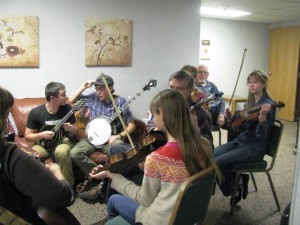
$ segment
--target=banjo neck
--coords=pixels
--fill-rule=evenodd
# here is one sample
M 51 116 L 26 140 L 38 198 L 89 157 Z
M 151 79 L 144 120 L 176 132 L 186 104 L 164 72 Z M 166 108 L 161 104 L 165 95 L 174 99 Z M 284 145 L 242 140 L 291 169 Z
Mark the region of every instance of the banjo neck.
M 129 105 L 139 97 L 141 96 L 141 95 L 144 91 L 144 89 L 142 90 L 137 93 L 136 94 L 135 96 L 131 98 L 123 105 L 118 109 L 120 114 L 127 108 L 129 107 Z M 109 118 L 108 119 L 109 123 L 113 122 L 118 116 L 118 115 L 119 114 L 115 113 Z

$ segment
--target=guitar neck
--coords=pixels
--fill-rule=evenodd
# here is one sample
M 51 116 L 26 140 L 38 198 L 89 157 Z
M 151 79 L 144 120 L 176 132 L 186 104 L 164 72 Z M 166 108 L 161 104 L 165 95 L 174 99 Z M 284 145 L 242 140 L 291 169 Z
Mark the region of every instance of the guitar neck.
M 56 124 L 52 130 L 53 132 L 57 132 L 61 127 L 68 119 L 73 113 L 72 109 L 71 111 L 68 112 L 61 120 L 58 124 Z

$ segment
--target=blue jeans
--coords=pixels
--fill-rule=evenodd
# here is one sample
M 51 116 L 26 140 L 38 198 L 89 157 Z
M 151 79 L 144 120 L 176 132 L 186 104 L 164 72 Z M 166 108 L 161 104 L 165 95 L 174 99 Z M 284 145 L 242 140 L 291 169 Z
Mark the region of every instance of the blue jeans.
M 111 219 L 119 215 L 121 216 L 127 221 L 131 224 L 135 224 L 135 214 L 137 207 L 138 209 L 139 204 L 133 200 L 128 198 L 128 197 L 118 194 L 113 194 L 109 199 L 107 205 L 108 216 L 110 220 Z
M 260 151 L 255 150 L 251 145 L 242 145 L 234 141 L 232 141 L 225 144 L 219 146 L 214 150 L 214 154 L 215 160 L 220 169 L 224 179 L 219 185 L 220 188 L 224 196 L 228 196 L 232 194 L 234 183 L 235 174 L 234 174 L 228 170 L 228 167 L 238 164 L 248 163 L 260 161 L 263 159 L 264 155 L 262 155 Z

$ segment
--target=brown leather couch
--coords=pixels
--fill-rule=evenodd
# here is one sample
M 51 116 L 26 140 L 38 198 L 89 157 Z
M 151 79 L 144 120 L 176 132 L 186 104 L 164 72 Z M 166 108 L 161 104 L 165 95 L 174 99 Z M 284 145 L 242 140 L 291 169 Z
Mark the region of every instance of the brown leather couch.
M 31 145 L 32 147 L 33 143 L 27 143 L 24 137 L 26 125 L 28 116 L 30 110 L 39 105 L 46 103 L 46 98 L 27 98 L 19 99 L 15 98 L 13 107 L 11 109 L 11 114 L 13 118 L 13 121 L 9 120 L 8 122 L 9 132 L 16 134 L 15 139 L 16 144 L 22 149 L 26 151 L 32 152 Z M 83 138 L 85 135 L 85 127 L 89 120 L 89 113 L 87 109 L 84 109 L 79 111 L 75 112 L 76 122 L 77 120 L 77 125 L 80 130 L 80 138 Z M 134 143 L 135 142 L 147 135 L 147 127 L 142 120 L 135 119 L 136 129 L 131 136 Z M 106 160 L 106 156 L 100 152 L 95 152 L 89 156 L 89 157 L 98 164 L 103 164 Z

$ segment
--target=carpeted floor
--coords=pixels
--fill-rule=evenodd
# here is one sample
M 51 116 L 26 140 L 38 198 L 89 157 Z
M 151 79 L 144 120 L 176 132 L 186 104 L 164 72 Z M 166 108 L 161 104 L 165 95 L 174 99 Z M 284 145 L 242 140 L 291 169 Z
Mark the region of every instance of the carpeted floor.
M 218 188 L 216 188 L 216 193 L 212 196 L 206 219 L 205 225 L 275 225 L 280 224 L 280 221 L 282 212 L 286 206 L 291 201 L 292 195 L 292 189 L 295 161 L 296 158 L 294 154 L 296 139 L 296 133 L 297 127 L 296 123 L 282 121 L 284 125 L 284 130 L 276 162 L 271 174 L 278 197 L 281 208 L 281 212 L 278 212 L 276 206 L 269 184 L 267 177 L 264 173 L 256 173 L 255 176 L 258 187 L 258 192 L 254 191 L 253 183 L 249 180 L 249 193 L 247 199 L 242 201 L 238 204 L 239 210 L 235 211 L 234 215 L 229 215 L 230 206 L 229 205 L 229 197 L 224 197 Z M 77 198 L 75 203 L 70 207 L 70 211 L 76 216 L 82 225 L 90 225 L 95 223 L 99 225 L 105 223 L 107 214 L 105 205 L 96 204 L 92 205 L 84 202 Z M 222 143 L 226 142 L 227 134 L 225 130 L 222 130 Z M 218 144 L 218 132 L 213 132 L 216 147 Z M 102 221 L 102 223 L 98 223 L 96 222 Z

